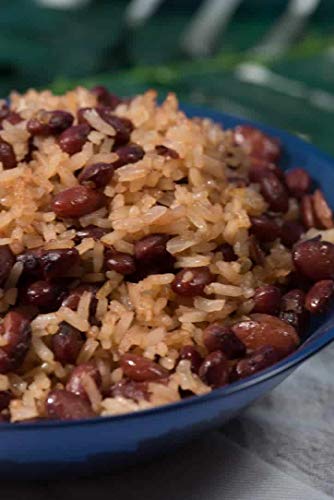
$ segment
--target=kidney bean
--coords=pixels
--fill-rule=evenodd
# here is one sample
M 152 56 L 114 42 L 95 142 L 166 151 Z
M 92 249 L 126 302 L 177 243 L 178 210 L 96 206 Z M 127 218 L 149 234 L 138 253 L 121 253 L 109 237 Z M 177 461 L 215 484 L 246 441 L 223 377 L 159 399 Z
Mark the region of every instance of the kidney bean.
M 17 160 L 12 146 L 7 142 L 0 138 L 0 161 L 2 164 L 4 169 L 11 169 L 16 167 L 17 165 Z
M 236 378 L 242 379 L 246 377 L 250 376 L 257 372 L 269 367 L 277 362 L 280 358 L 279 354 L 272 346 L 268 345 L 260 348 L 256 350 L 246 358 L 239 361 L 238 362 L 235 368 Z
M 29 133 L 33 136 L 38 135 L 53 135 L 58 134 L 62 132 L 73 125 L 74 118 L 71 113 L 65 111 L 59 110 L 52 111 L 40 110 L 34 118 L 30 119 L 27 123 L 27 129 Z
M 109 183 L 113 176 L 114 172 L 114 168 L 113 164 L 100 162 L 85 167 L 79 175 L 78 180 L 80 184 L 98 188 L 105 187 Z
M 172 255 L 167 252 L 166 256 L 162 259 L 157 259 L 149 261 L 140 261 L 136 263 L 136 271 L 132 274 L 127 276 L 127 281 L 131 282 L 136 283 L 144 279 L 149 275 L 169 273 L 174 273 L 174 267 L 175 259 Z
M 312 182 L 310 177 L 307 171 L 302 168 L 294 168 L 285 173 L 285 181 L 289 191 L 291 195 L 297 198 L 301 198 L 305 194 L 307 194 L 310 190 Z
M 253 312 L 258 313 L 262 313 L 271 315 L 275 315 L 279 310 L 281 295 L 280 289 L 278 287 L 271 285 L 264 285 L 264 286 L 257 288 L 253 297 L 254 303 Z
M 91 127 L 89 123 L 86 119 L 85 116 L 85 112 L 94 110 L 96 108 L 88 107 L 82 107 L 77 110 L 77 120 L 79 125 L 85 124 L 86 125 L 90 127 Z
M 105 267 L 109 270 L 113 270 L 120 274 L 125 275 L 129 275 L 133 274 L 136 270 L 136 265 L 134 257 L 131 255 L 123 252 L 119 252 L 113 249 L 108 249 L 105 256 Z
M 238 260 L 238 256 L 236 255 L 234 251 L 233 246 L 227 243 L 223 243 L 216 248 L 215 252 L 221 252 L 222 254 L 223 260 L 226 262 L 230 262 Z
M 96 110 L 102 119 L 107 123 L 112 126 L 115 130 L 115 134 L 114 138 L 115 142 L 115 146 L 120 146 L 128 143 L 130 139 L 130 135 L 134 128 L 132 123 L 129 119 L 119 117 L 111 112 L 111 109 L 107 107 L 97 107 Z
M 163 145 L 157 145 L 156 144 L 155 149 L 158 155 L 163 156 L 167 158 L 174 159 L 179 159 L 179 154 L 173 149 Z
M 333 213 L 326 200 L 322 192 L 318 189 L 314 192 L 312 200 L 313 202 L 313 209 L 315 217 L 317 223 L 316 227 L 323 229 L 329 229 L 334 227 Z
M 276 221 L 266 215 L 262 215 L 255 217 L 250 217 L 252 225 L 250 231 L 259 241 L 264 242 L 270 242 L 276 240 L 280 235 L 280 228 Z
M 303 226 L 299 222 L 293 221 L 285 221 L 282 225 L 280 229 L 280 235 L 281 241 L 286 247 L 291 248 L 300 238 L 304 232 Z
M 40 259 L 43 251 L 41 248 L 32 250 L 28 250 L 21 254 L 17 256 L 16 261 L 23 263 L 23 268 L 22 275 L 23 277 L 36 278 L 36 280 L 42 277 L 42 271 Z
M 101 387 L 101 377 L 100 373 L 96 367 L 91 363 L 82 363 L 73 369 L 67 382 L 66 386 L 66 390 L 79 396 L 83 399 L 89 400 L 84 386 L 85 382 L 84 381 L 86 377 L 90 377 L 95 383 L 98 389 Z
M 289 324 L 295 328 L 297 332 L 301 333 L 304 331 L 307 321 L 307 314 L 304 308 L 305 295 L 303 291 L 299 289 L 293 289 L 286 293 L 282 298 L 280 308 L 279 318 Z
M 7 108 L 8 110 L 7 115 L 2 118 L 0 117 L 0 129 L 3 129 L 3 121 L 5 120 L 13 125 L 15 125 L 21 122 L 22 120 L 22 118 L 17 112 L 11 111 Z
M 97 285 L 86 284 L 82 284 L 71 290 L 69 294 L 64 298 L 61 305 L 69 308 L 76 311 L 83 293 L 87 291 L 92 294 L 90 305 L 90 316 L 94 316 L 96 312 L 97 302 L 96 296 L 95 296 L 98 289 Z
M 218 323 L 214 323 L 205 328 L 203 335 L 203 341 L 205 345 L 209 352 L 218 351 L 222 351 L 228 359 L 232 359 L 242 357 L 246 354 L 246 348 L 242 341 L 235 335 L 231 328 L 217 324 Z
M 300 205 L 300 209 L 301 219 L 304 226 L 307 229 L 311 228 L 316 226 L 313 208 L 313 203 L 312 196 L 310 195 L 304 195 L 301 200 Z
M 16 369 L 23 363 L 26 354 L 30 346 L 31 334 L 30 322 L 24 315 L 16 311 L 10 311 L 5 316 L 2 324 L 0 327 L 1 334 L 6 343 L 7 344 L 0 347 L 0 373 L 4 374 Z
M 171 285 L 173 291 L 177 294 L 182 296 L 193 297 L 202 294 L 206 285 L 210 284 L 214 279 L 214 277 L 207 266 L 192 268 L 185 268 L 177 273 Z
M 136 382 L 132 380 L 126 380 L 124 379 L 119 382 L 115 384 L 110 388 L 108 396 L 115 397 L 123 397 L 129 399 L 135 400 L 135 401 L 139 402 L 143 400 L 149 400 L 148 382 Z
M 89 91 L 92 93 L 96 96 L 98 104 L 104 106 L 108 107 L 112 110 L 114 110 L 122 101 L 118 96 L 108 91 L 106 87 L 99 85 L 94 87 Z
M 330 303 L 333 298 L 334 292 L 334 280 L 321 280 L 314 284 L 307 294 L 305 300 L 305 308 L 313 314 L 323 313 L 328 307 Z
M 65 390 L 55 389 L 49 393 L 46 402 L 46 414 L 49 419 L 71 420 L 91 418 L 95 416 L 95 414 L 88 402 L 77 395 Z
M 3 120 L 7 119 L 7 117 L 10 112 L 10 110 L 7 104 L 5 103 L 3 103 L 0 108 L 0 122 L 1 124 Z
M 142 356 L 134 354 L 128 353 L 122 356 L 120 360 L 120 366 L 122 369 L 125 376 L 134 381 L 141 382 L 148 382 L 157 380 L 162 379 L 168 377 L 169 373 L 167 370 L 158 364 Z
M 52 336 L 51 343 L 51 348 L 54 354 L 56 360 L 64 365 L 69 363 L 74 364 L 84 343 L 83 336 L 80 331 L 63 321 L 59 326 L 57 333 Z
M 202 380 L 207 384 L 215 388 L 223 386 L 228 383 L 229 375 L 229 370 L 227 360 L 224 354 L 220 351 L 214 351 L 207 355 L 202 364 L 199 370 L 199 375 Z
M 77 230 L 76 231 L 76 235 L 74 239 L 75 243 L 77 244 L 81 242 L 84 238 L 92 238 L 96 241 L 100 240 L 106 233 L 107 235 L 108 230 L 99 227 L 94 225 L 89 225 L 85 227 Z
M 202 357 L 198 351 L 194 346 L 190 345 L 186 345 L 181 348 L 180 353 L 180 360 L 186 360 L 190 361 L 191 365 L 191 371 L 195 373 L 199 373 L 198 372 L 203 360 Z
M 166 256 L 167 252 L 166 248 L 166 244 L 170 236 L 163 234 L 152 234 L 135 242 L 134 252 L 136 260 L 141 261 L 149 261 L 162 258 Z
M 41 266 L 44 276 L 46 280 L 51 280 L 66 275 L 71 268 L 75 266 L 79 263 L 80 259 L 79 253 L 76 248 L 67 248 L 65 249 L 56 249 L 43 251 L 40 260 Z
M 4 284 L 8 277 L 13 266 L 15 262 L 15 257 L 10 248 L 8 245 L 2 245 L 4 246 L 0 246 L 0 286 Z
M 242 125 L 235 127 L 234 136 L 235 144 L 245 146 L 250 156 L 267 160 L 271 162 L 276 162 L 279 158 L 281 153 L 281 149 L 279 140 L 271 137 L 256 128 L 249 125 Z
M 62 150 L 70 155 L 80 152 L 86 142 L 91 129 L 87 124 L 80 124 L 69 127 L 59 135 L 58 144 Z
M 66 293 L 65 289 L 60 285 L 46 281 L 41 280 L 33 283 L 29 285 L 23 294 L 22 298 L 23 302 L 31 305 L 36 307 L 40 309 L 44 312 L 49 312 L 57 310 L 60 306 L 61 302 L 64 297 Z
M 118 160 L 114 161 L 113 165 L 115 169 L 119 168 L 127 164 L 135 163 L 139 161 L 143 158 L 145 153 L 142 147 L 136 144 L 131 144 L 117 148 L 115 152 L 118 156 Z
M 12 398 L 12 393 L 8 390 L 3 390 L 1 391 L 0 392 L 0 411 L 7 409 Z
M 67 218 L 71 217 L 76 218 L 81 217 L 95 211 L 103 205 L 105 200 L 103 194 L 86 186 L 74 186 L 76 187 L 69 188 L 62 191 L 55 196 L 52 203 L 52 208 L 58 217 Z
M 260 184 L 261 188 L 261 192 L 263 196 L 268 203 L 271 209 L 275 212 L 287 212 L 289 205 L 289 198 L 288 193 L 284 185 L 278 178 L 275 174 L 269 173 L 261 179 Z
M 253 262 L 254 263 L 258 265 L 263 265 L 265 261 L 265 254 L 257 240 L 254 235 L 250 235 L 249 240 L 249 254 L 250 258 Z
M 267 160 L 259 158 L 251 157 L 250 160 L 250 165 L 248 174 L 250 182 L 259 183 L 262 178 L 269 173 L 274 173 L 280 180 L 284 182 L 284 173 L 276 164 L 272 163 Z
M 294 264 L 297 270 L 298 271 L 312 281 L 319 281 L 325 279 L 334 279 L 334 245 L 329 242 L 319 240 L 321 239 L 314 238 L 314 239 L 303 241 L 296 244 L 293 250 L 292 255 Z
M 248 349 L 255 350 L 266 345 L 271 345 L 283 356 L 287 355 L 295 349 L 299 343 L 299 338 L 295 329 L 280 319 L 267 314 L 256 313 L 251 315 L 250 319 L 238 322 L 232 328 L 234 332 L 238 337 L 246 346 Z

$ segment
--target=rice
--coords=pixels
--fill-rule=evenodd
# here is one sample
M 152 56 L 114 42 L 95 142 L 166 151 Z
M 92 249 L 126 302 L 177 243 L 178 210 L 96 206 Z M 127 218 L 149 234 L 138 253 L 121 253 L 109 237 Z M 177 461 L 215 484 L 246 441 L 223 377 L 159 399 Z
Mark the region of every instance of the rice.
M 298 197 L 290 196 L 286 210 L 273 213 L 269 198 L 263 195 L 258 182 L 250 182 L 249 173 L 253 167 L 252 142 L 246 129 L 244 142 L 238 142 L 236 130 L 226 130 L 208 119 L 189 119 L 179 109 L 176 97 L 171 94 L 158 106 L 154 90 L 118 103 L 115 109 L 103 107 L 94 93 L 80 87 L 61 96 L 30 90 L 25 94 L 11 93 L 10 108 L 22 117 L 15 125 L 4 119 L 0 136 L 12 150 L 11 164 L 0 154 L 0 258 L 5 270 L 1 272 L 0 306 L 1 320 L 0 351 L 9 364 L 3 365 L 0 358 L 0 390 L 11 393 L 11 403 L 0 409 L 0 417 L 13 422 L 51 417 L 60 409 L 52 406 L 52 398 L 64 398 L 66 410 L 56 418 L 72 418 L 73 404 L 83 418 L 95 414 L 103 416 L 135 411 L 177 401 L 187 394 L 203 394 L 235 377 L 240 359 L 247 361 L 254 351 L 254 346 L 246 343 L 247 351 L 236 356 L 209 349 L 206 330 L 212 326 L 225 330 L 250 318 L 258 290 L 272 284 L 286 289 L 294 266 L 290 248 L 278 237 L 262 242 L 250 237 L 256 217 L 277 217 L 281 226 L 287 221 L 296 223 L 303 214 Z M 52 132 L 51 120 L 43 133 L 32 134 L 30 120 L 38 118 L 38 111 L 71 113 L 76 128 L 81 107 L 81 125 L 87 131 L 82 143 L 70 151 L 62 138 L 71 128 Z M 99 203 L 74 215 L 60 215 L 55 201 L 78 186 L 90 196 L 99 196 Z M 334 240 L 329 206 L 324 225 L 308 228 L 302 239 L 320 236 L 331 244 Z M 16 313 L 25 327 L 15 326 L 22 337 L 15 346 L 4 330 Z M 83 171 L 103 163 L 105 171 L 82 182 Z M 293 328 L 281 322 L 284 336 L 294 339 L 293 349 L 299 344 Z M 270 141 L 271 148 L 279 147 L 273 139 L 261 135 L 261 141 Z M 83 201 L 67 201 L 67 209 Z M 86 230 L 85 236 L 80 238 L 78 230 Z M 220 370 L 209 371 L 217 362 Z

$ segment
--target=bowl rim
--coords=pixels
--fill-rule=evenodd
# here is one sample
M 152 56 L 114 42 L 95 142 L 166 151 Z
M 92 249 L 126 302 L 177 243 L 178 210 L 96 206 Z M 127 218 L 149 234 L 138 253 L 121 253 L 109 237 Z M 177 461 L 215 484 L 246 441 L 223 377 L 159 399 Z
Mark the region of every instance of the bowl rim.
M 296 367 L 334 341 L 334 322 L 333 327 L 320 333 L 314 332 L 296 351 L 272 366 L 244 379 L 213 390 L 203 395 L 195 395 L 186 399 L 171 403 L 129 413 L 107 416 L 98 416 L 93 418 L 63 421 L 59 420 L 48 420 L 37 422 L 25 422 L 13 424 L 8 422 L 0 422 L 0 432 L 10 432 L 34 431 L 43 429 L 69 427 L 75 427 L 111 424 L 116 422 L 148 417 L 165 413 L 186 409 L 190 406 L 196 405 L 226 397 L 245 390 L 251 386 L 255 386 L 269 379 Z M 334 158 L 297 136 L 285 131 L 263 123 L 205 107 L 186 103 L 180 103 L 181 110 L 191 117 L 197 116 L 209 118 L 221 124 L 225 120 L 234 124 L 247 124 L 255 126 L 262 130 L 278 137 L 284 143 L 286 142 L 305 153 L 316 157 L 324 162 L 328 163 L 330 167 L 334 170 Z

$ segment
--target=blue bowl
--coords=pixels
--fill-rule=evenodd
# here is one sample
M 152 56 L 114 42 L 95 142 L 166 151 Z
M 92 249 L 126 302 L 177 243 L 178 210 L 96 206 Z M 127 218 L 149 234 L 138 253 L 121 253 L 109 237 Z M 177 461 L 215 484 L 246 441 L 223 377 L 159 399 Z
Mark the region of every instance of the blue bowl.
M 334 310 L 316 324 L 311 325 L 311 335 L 297 351 L 274 366 L 247 379 L 213 391 L 203 396 L 195 396 L 174 404 L 130 414 L 75 422 L 51 422 L 28 424 L 0 424 L 0 469 L 1 477 L 25 478 L 36 479 L 59 476 L 60 473 L 73 476 L 106 473 L 129 464 L 138 462 L 158 454 L 163 454 L 205 431 L 219 426 L 236 415 L 244 408 L 279 384 L 305 360 L 320 350 L 334 339 Z M 283 131 L 255 123 L 262 130 L 281 139 L 285 152 L 282 162 L 283 167 L 303 166 L 321 186 L 329 202 L 334 206 L 334 160 L 318 150 L 313 146 Z M 254 123 L 242 119 L 208 110 L 188 106 L 183 108 L 189 116 L 209 117 L 228 128 L 241 123 Z

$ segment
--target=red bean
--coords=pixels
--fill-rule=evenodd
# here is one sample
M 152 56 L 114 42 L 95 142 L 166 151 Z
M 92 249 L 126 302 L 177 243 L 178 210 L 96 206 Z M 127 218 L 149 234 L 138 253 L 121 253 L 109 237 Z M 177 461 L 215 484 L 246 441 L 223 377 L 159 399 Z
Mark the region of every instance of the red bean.
M 119 252 L 115 250 L 110 249 L 106 252 L 105 261 L 105 265 L 106 269 L 115 271 L 120 274 L 125 275 L 129 275 L 133 274 L 136 270 L 136 265 L 134 257 L 131 255 L 123 252 Z
M 233 246 L 227 243 L 223 243 L 216 248 L 215 252 L 221 252 L 222 254 L 223 260 L 226 262 L 230 262 L 238 260 L 238 256 L 236 255 L 234 251 Z
M 279 318 L 289 324 L 295 328 L 297 332 L 302 333 L 305 327 L 307 320 L 307 316 L 306 312 L 304 308 L 305 295 L 303 291 L 299 289 L 293 289 L 288 292 L 282 297 L 280 307 L 280 313 Z
M 44 312 L 49 312 L 57 310 L 60 306 L 61 302 L 64 297 L 66 292 L 64 288 L 60 285 L 46 281 L 41 280 L 33 283 L 29 285 L 24 294 L 23 299 L 24 303 L 26 303 L 36 307 L 40 309 Z
M 51 280 L 63 276 L 67 274 L 69 270 L 78 264 L 80 260 L 79 254 L 76 248 L 68 248 L 66 249 L 61 249 L 47 250 L 43 252 L 40 258 L 41 267 L 46 280 Z
M 78 305 L 81 298 L 84 292 L 91 292 L 92 296 L 90 304 L 90 315 L 95 316 L 97 305 L 96 293 L 98 289 L 98 287 L 94 285 L 88 284 L 82 284 L 71 290 L 68 296 L 64 298 L 62 302 L 62 306 L 67 307 L 73 310 L 77 310 Z
M 74 364 L 84 343 L 84 340 L 81 332 L 65 322 L 62 322 L 59 327 L 57 333 L 52 336 L 51 343 L 51 348 L 54 354 L 56 360 L 64 365 L 69 363 Z
M 270 242 L 276 240 L 280 235 L 280 228 L 276 221 L 266 215 L 262 215 L 255 217 L 251 217 L 251 222 L 252 224 L 250 232 L 260 241 L 263 242 Z
M 97 107 L 96 110 L 102 119 L 107 123 L 112 126 L 115 130 L 115 134 L 114 138 L 115 142 L 115 146 L 120 146 L 128 143 L 130 139 L 130 135 L 134 128 L 132 122 L 126 118 L 122 118 L 112 113 L 110 108 L 106 107 Z
M 91 418 L 96 416 L 88 402 L 75 394 L 72 393 L 65 390 L 55 389 L 49 393 L 46 403 L 46 414 L 49 419 L 71 420 Z
M 326 200 L 322 192 L 319 189 L 314 192 L 312 200 L 313 202 L 313 209 L 315 217 L 317 223 L 316 227 L 323 229 L 329 229 L 334 227 L 333 213 Z
M 278 178 L 275 174 L 269 173 L 261 179 L 260 184 L 261 188 L 261 192 L 263 196 L 268 203 L 271 209 L 275 212 L 287 212 L 289 205 L 289 198 L 288 193 L 284 185 Z
M 312 181 L 308 173 L 302 168 L 295 168 L 285 173 L 285 178 L 286 184 L 292 196 L 299 198 L 310 191 Z
M 0 411 L 2 411 L 5 409 L 7 409 L 12 398 L 12 393 L 8 390 L 3 390 L 1 391 L 0 392 Z
M 85 167 L 79 175 L 78 180 L 80 184 L 98 188 L 105 187 L 109 183 L 113 176 L 115 167 L 112 164 L 100 162 Z
M 122 380 L 111 387 L 109 392 L 111 397 L 122 397 L 133 400 L 139 402 L 143 400 L 149 400 L 148 382 L 136 382 L 132 380 Z
M 191 345 L 186 345 L 188 346 L 183 346 L 180 351 L 180 360 L 186 360 L 190 361 L 191 365 L 191 371 L 195 373 L 199 373 L 198 372 L 203 360 L 202 357 L 198 351 L 195 347 Z
M 35 117 L 29 120 L 27 124 L 27 129 L 30 134 L 34 136 L 37 135 L 53 135 L 58 134 L 62 132 L 68 128 L 73 124 L 74 118 L 72 114 L 65 111 L 59 110 L 52 111 L 40 110 Z
M 35 278 L 36 280 L 43 277 L 40 259 L 43 250 L 40 248 L 32 250 L 28 250 L 21 254 L 17 256 L 17 261 L 23 263 L 23 269 L 22 273 L 23 277 Z
M 209 385 L 215 388 L 223 386 L 227 384 L 229 377 L 229 372 L 228 365 L 225 355 L 220 351 L 214 351 L 209 354 L 205 359 L 201 366 L 199 371 L 199 375 L 204 382 Z
M 111 108 L 111 110 L 113 110 L 123 101 L 117 96 L 109 92 L 107 88 L 103 86 L 99 85 L 94 87 L 93 87 L 90 92 L 94 94 L 96 96 L 98 104 L 104 106 Z
M 87 124 L 78 124 L 80 125 L 75 125 L 68 128 L 59 136 L 58 142 L 61 149 L 66 153 L 72 155 L 81 151 L 83 147 L 86 142 L 91 129 Z
M 145 153 L 142 147 L 136 144 L 131 144 L 124 146 L 120 147 L 115 151 L 119 158 L 113 164 L 115 169 L 119 168 L 127 164 L 135 163 L 139 161 L 143 158 Z
M 76 218 L 81 217 L 95 211 L 103 205 L 105 200 L 103 195 L 99 192 L 85 186 L 76 186 L 62 191 L 55 196 L 52 203 L 52 208 L 58 217 L 65 218 L 70 218 L 68 217 Z
M 209 352 L 220 351 L 229 359 L 239 358 L 244 356 L 246 352 L 246 348 L 242 341 L 239 339 L 229 327 L 219 325 L 218 323 L 214 323 L 205 328 L 203 335 L 203 341 L 205 345 Z
M 279 159 L 281 152 L 280 142 L 276 139 L 269 136 L 258 129 L 249 125 L 240 125 L 235 128 L 234 137 L 236 143 L 245 147 L 250 156 L 267 160 L 271 162 L 275 162 Z
M 253 297 L 254 303 L 253 312 L 258 313 L 262 313 L 272 315 L 274 315 L 278 312 L 280 304 L 281 294 L 280 290 L 276 286 L 270 285 L 264 285 L 264 286 L 257 288 Z
M 158 155 L 163 156 L 167 158 L 174 159 L 179 159 L 179 154 L 173 149 L 163 145 L 157 145 L 156 144 L 155 149 Z
M 334 280 L 321 280 L 314 284 L 307 294 L 305 300 L 305 308 L 313 314 L 323 313 L 329 306 L 333 298 L 334 292 Z
M 280 358 L 279 354 L 273 347 L 268 345 L 260 348 L 255 351 L 246 358 L 239 361 L 238 362 L 235 368 L 236 377 L 240 379 L 250 376 L 257 372 L 262 370 L 276 363 Z
M 280 229 L 280 235 L 281 241 L 286 247 L 291 248 L 300 238 L 304 232 L 303 226 L 299 223 L 295 221 L 285 221 Z
M 120 367 L 122 368 L 124 375 L 130 379 L 138 382 L 153 381 L 161 379 L 168 377 L 169 372 L 164 368 L 158 364 L 142 356 L 134 354 L 129 353 L 123 355 L 120 360 Z
M 315 238 L 316 239 L 307 240 L 296 244 L 292 253 L 294 265 L 301 274 L 313 281 L 318 281 L 326 279 L 334 279 L 334 245 L 331 243 Z
M 164 258 L 168 252 L 167 252 L 166 248 L 166 244 L 170 236 L 163 234 L 152 234 L 135 242 L 135 246 L 134 250 L 135 254 L 135 258 L 139 261 L 149 261 L 157 259 Z
M 2 324 L 0 328 L 2 338 L 7 344 L 0 346 L 0 373 L 4 374 L 10 371 L 17 369 L 23 362 L 30 345 L 31 335 L 31 330 L 29 320 L 22 314 L 16 311 L 10 311 L 5 316 Z
M 208 267 L 204 267 L 190 268 L 186 268 L 176 274 L 171 286 L 173 291 L 177 294 L 182 296 L 193 297 L 202 294 L 206 285 L 210 284 L 214 280 L 214 276 L 213 276 Z
M 264 159 L 252 157 L 250 159 L 250 166 L 248 174 L 250 182 L 259 183 L 263 177 L 269 173 L 273 173 L 282 181 L 284 181 L 284 174 L 282 170 L 278 166 L 273 163 L 267 162 L 269 161 Z
M 80 229 L 76 230 L 76 235 L 74 240 L 76 244 L 80 243 L 84 238 L 92 238 L 97 241 L 98 241 L 106 234 L 107 234 L 108 230 L 93 225 L 89 225 L 85 227 Z
M 13 266 L 15 262 L 15 257 L 10 248 L 8 245 L 2 245 L 4 246 L 0 246 L 0 286 L 4 284 L 8 277 Z
M 265 261 L 265 254 L 257 240 L 254 235 L 250 235 L 249 240 L 249 254 L 250 258 L 255 264 L 259 265 L 263 265 Z
M 283 356 L 287 355 L 295 349 L 299 343 L 299 338 L 294 328 L 278 318 L 265 314 L 252 314 L 249 320 L 245 320 L 235 324 L 232 328 L 234 332 L 242 342 L 246 345 L 247 349 L 255 350 L 266 345 L 271 345 Z
M 17 161 L 15 153 L 12 146 L 7 142 L 0 138 L 0 161 L 2 164 L 4 169 L 11 169 L 16 167 L 17 165 Z
M 101 377 L 100 373 L 95 366 L 91 363 L 83 363 L 74 368 L 67 382 L 66 386 L 66 390 L 79 396 L 83 399 L 88 399 L 85 387 L 85 380 L 89 377 L 94 381 L 98 389 L 100 388 L 101 384 Z
M 301 200 L 300 206 L 301 218 L 302 222 L 306 229 L 308 229 L 316 226 L 313 208 L 313 203 L 312 196 L 310 195 L 304 195 Z
M 12 124 L 13 125 L 15 125 L 23 120 L 21 116 L 16 112 L 14 111 L 10 111 L 10 110 L 7 106 L 7 111 L 5 107 L 3 107 L 0 111 L 0 128 L 3 129 L 3 122 L 4 120 Z

